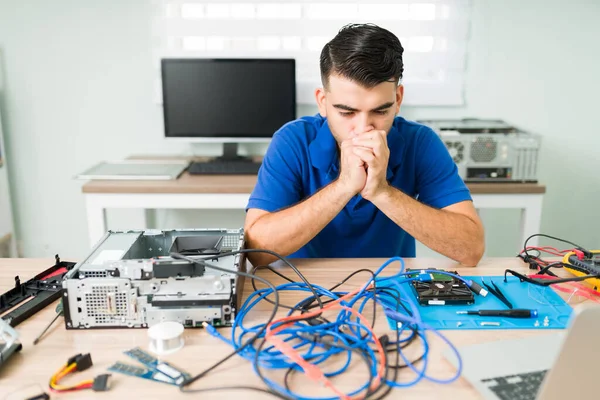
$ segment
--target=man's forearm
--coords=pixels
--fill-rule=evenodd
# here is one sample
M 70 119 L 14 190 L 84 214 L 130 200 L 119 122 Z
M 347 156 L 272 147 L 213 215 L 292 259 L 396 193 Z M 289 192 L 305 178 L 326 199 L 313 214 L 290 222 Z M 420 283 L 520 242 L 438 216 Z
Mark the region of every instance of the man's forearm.
M 484 250 L 483 229 L 479 223 L 468 216 L 445 210 L 439 210 L 426 206 L 395 188 L 391 187 L 372 200 L 375 206 L 409 234 L 430 248 L 448 257 L 465 265 L 473 266 L 477 264 L 481 258 Z
M 322 189 L 309 198 L 294 206 L 277 212 L 264 215 L 257 220 L 250 226 L 246 228 L 246 239 L 249 248 L 269 249 L 282 255 L 286 256 L 298 250 L 316 236 L 344 207 L 353 195 L 343 188 L 339 181 L 335 181 Z M 254 253 L 248 256 L 254 266 L 265 265 L 275 260 L 273 255 Z

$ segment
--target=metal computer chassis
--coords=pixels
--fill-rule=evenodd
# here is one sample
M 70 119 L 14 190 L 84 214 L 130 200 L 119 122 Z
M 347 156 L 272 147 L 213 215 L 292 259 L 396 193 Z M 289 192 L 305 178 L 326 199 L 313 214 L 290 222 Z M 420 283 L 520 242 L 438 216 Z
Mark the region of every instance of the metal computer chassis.
M 216 326 L 230 326 L 240 305 L 244 279 L 232 271 L 245 270 L 245 258 L 239 254 L 217 257 L 217 255 L 243 249 L 243 229 L 192 229 L 187 230 L 145 230 L 109 231 L 94 248 L 89 256 L 70 270 L 63 281 L 63 299 L 66 329 L 106 328 L 145 328 L 163 321 L 177 321 L 188 327 L 200 327 L 204 321 Z M 226 273 L 169 256 L 171 252 L 181 253 L 231 271 Z
M 466 119 L 460 120 L 443 120 L 423 120 L 419 122 L 431 127 L 438 135 L 444 143 L 457 166 L 460 177 L 467 182 L 537 182 L 539 172 L 538 163 L 541 144 L 541 136 L 520 129 L 501 120 Z

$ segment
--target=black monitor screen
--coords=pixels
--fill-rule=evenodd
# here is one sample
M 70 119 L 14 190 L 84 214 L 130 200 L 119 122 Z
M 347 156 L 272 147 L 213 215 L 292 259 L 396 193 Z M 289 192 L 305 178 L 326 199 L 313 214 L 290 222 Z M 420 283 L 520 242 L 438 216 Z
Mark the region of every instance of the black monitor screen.
M 162 59 L 162 81 L 165 133 L 166 137 L 235 138 L 262 138 L 269 137 L 284 124 L 294 119 L 296 113 L 295 60 L 291 59 Z

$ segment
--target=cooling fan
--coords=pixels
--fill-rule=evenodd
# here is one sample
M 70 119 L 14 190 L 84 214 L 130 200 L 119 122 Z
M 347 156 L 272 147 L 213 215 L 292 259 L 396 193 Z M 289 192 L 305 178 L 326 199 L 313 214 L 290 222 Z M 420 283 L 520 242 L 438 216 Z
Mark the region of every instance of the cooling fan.
M 482 163 L 487 163 L 491 162 L 495 160 L 497 155 L 497 144 L 496 140 L 490 137 L 478 137 L 472 141 L 470 154 L 472 161 Z
M 420 305 L 441 305 L 464 304 L 474 304 L 474 297 L 473 293 L 465 283 L 452 277 L 445 275 L 432 273 L 433 280 L 424 282 L 417 280 L 412 281 L 412 285 Z M 454 271 L 450 272 L 454 274 L 458 273 Z
M 445 144 L 453 160 L 456 164 L 460 164 L 464 159 L 464 144 L 460 141 L 446 141 Z

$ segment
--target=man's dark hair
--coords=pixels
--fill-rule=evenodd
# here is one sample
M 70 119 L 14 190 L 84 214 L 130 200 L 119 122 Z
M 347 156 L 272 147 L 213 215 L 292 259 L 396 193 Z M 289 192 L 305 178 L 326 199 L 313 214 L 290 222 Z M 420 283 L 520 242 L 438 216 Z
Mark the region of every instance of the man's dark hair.
M 330 75 L 334 73 L 351 80 L 367 88 L 371 88 L 385 81 L 393 81 L 397 83 L 402 78 L 403 70 L 403 64 L 402 55 L 404 50 L 398 38 L 389 31 L 373 24 L 350 24 L 341 28 L 337 35 L 323 47 L 320 58 L 320 67 L 322 84 L 326 89 Z

